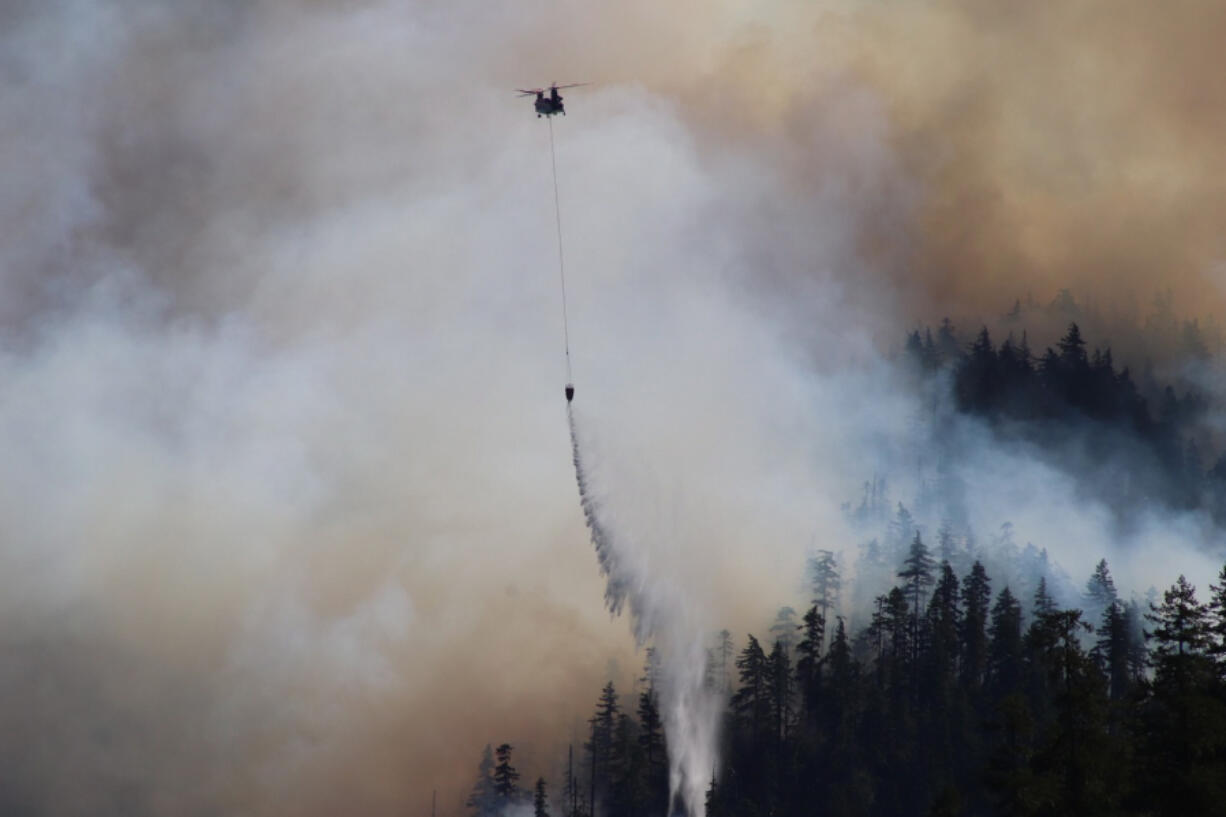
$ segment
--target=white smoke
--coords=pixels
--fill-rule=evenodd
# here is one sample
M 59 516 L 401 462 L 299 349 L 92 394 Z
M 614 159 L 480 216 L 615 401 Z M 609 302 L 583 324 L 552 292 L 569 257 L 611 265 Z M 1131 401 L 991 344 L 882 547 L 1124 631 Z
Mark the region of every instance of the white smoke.
M 808 8 L 636 0 L 606 10 L 575 4 L 410 3 L 273 0 L 195 4 L 117 0 L 20 0 L 0 5 L 0 278 L 6 289 L 0 309 L 0 569 L 4 655 L 0 801 L 14 810 L 61 813 L 399 814 L 438 787 L 442 815 L 460 814 L 473 760 L 490 739 L 515 742 L 520 769 L 547 771 L 572 721 L 583 718 L 610 658 L 630 658 L 624 625 L 605 622 L 599 582 L 576 509 L 566 449 L 547 133 L 512 87 L 558 80 L 604 80 L 568 96 L 570 116 L 556 123 L 579 418 L 591 481 L 625 553 L 618 567 L 663 653 L 674 786 L 695 809 L 715 761 L 714 713 L 699 683 L 706 632 L 755 626 L 795 597 L 808 544 L 844 551 L 856 540 L 837 509 L 871 473 L 914 471 L 913 403 L 876 357 L 908 328 L 906 275 L 884 276 L 874 263 L 906 255 L 919 184 L 896 157 L 889 80 L 924 82 L 910 67 L 866 89 L 873 27 L 857 27 L 854 2 L 818 22 Z M 968 431 L 964 482 L 982 489 L 979 531 L 1013 520 L 1019 541 L 1048 547 L 1075 577 L 1103 554 L 1137 585 L 1168 583 L 1217 533 L 1198 519 L 1155 512 L 1126 541 L 1052 469 Z M 954 136 L 1015 131 L 960 127 Z

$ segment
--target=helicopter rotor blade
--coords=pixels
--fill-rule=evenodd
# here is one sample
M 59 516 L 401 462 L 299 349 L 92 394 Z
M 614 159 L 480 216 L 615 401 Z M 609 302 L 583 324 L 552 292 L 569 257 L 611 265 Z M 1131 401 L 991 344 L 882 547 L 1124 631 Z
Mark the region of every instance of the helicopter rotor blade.
M 571 83 L 559 85 L 555 83 L 551 85 L 551 89 L 559 89 L 577 87 L 593 84 L 588 82 L 582 82 L 580 83 Z
M 515 89 L 521 95 L 534 95 L 544 93 L 545 89 Z

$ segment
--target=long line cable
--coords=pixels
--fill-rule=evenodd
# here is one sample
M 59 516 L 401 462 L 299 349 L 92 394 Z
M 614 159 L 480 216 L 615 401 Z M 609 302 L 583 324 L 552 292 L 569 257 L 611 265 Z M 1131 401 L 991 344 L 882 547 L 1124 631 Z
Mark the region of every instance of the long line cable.
M 569 337 L 563 247 L 556 165 L 556 160 L 554 138 L 552 126 L 552 116 L 547 116 L 550 137 L 552 174 L 555 203 L 555 216 L 557 232 L 558 251 L 562 306 L 567 383 L 568 385 L 572 382 L 571 363 L 569 347 Z

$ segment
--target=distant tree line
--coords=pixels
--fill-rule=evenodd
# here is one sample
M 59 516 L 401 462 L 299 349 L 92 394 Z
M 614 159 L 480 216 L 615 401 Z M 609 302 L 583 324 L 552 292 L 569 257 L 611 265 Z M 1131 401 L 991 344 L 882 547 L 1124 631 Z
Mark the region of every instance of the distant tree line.
M 1180 395 L 1172 385 L 1160 385 L 1149 372 L 1138 385 L 1128 367 L 1117 370 L 1110 348 L 1089 350 L 1078 325 L 1072 322 L 1055 346 L 1034 353 L 1024 332 L 1018 340 L 1011 334 L 997 346 L 983 327 L 968 346 L 961 341 L 948 318 L 933 332 L 929 329 L 908 334 L 904 356 L 913 369 L 926 374 L 951 373 L 954 404 L 962 412 L 984 418 L 1001 434 L 1033 441 L 1059 457 L 1087 457 L 1091 464 L 1124 466 L 1128 478 L 1099 479 L 1094 489 L 1119 508 L 1133 508 L 1154 502 L 1180 510 L 1205 509 L 1220 522 L 1226 521 L 1226 454 L 1213 459 L 1205 448 L 1208 435 L 1201 429 L 1210 404 L 1204 392 L 1189 384 Z M 1184 344 L 1200 348 L 1195 335 Z

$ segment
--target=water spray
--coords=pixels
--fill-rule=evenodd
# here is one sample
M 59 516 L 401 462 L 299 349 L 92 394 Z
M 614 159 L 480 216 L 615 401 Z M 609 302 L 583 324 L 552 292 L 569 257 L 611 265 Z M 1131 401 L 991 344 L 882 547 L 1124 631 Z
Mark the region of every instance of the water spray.
M 568 404 L 568 419 L 576 478 L 584 517 L 606 583 L 605 603 L 614 615 L 628 607 L 634 635 L 640 645 L 653 641 L 661 658 L 658 686 L 669 759 L 669 815 L 679 812 L 694 817 L 705 817 L 705 789 L 717 764 L 718 725 L 723 703 L 719 694 L 706 686 L 706 634 L 674 587 L 660 586 L 648 560 L 643 559 L 644 542 L 629 542 L 617 536 L 609 522 L 606 507 L 585 465 L 574 406 Z

